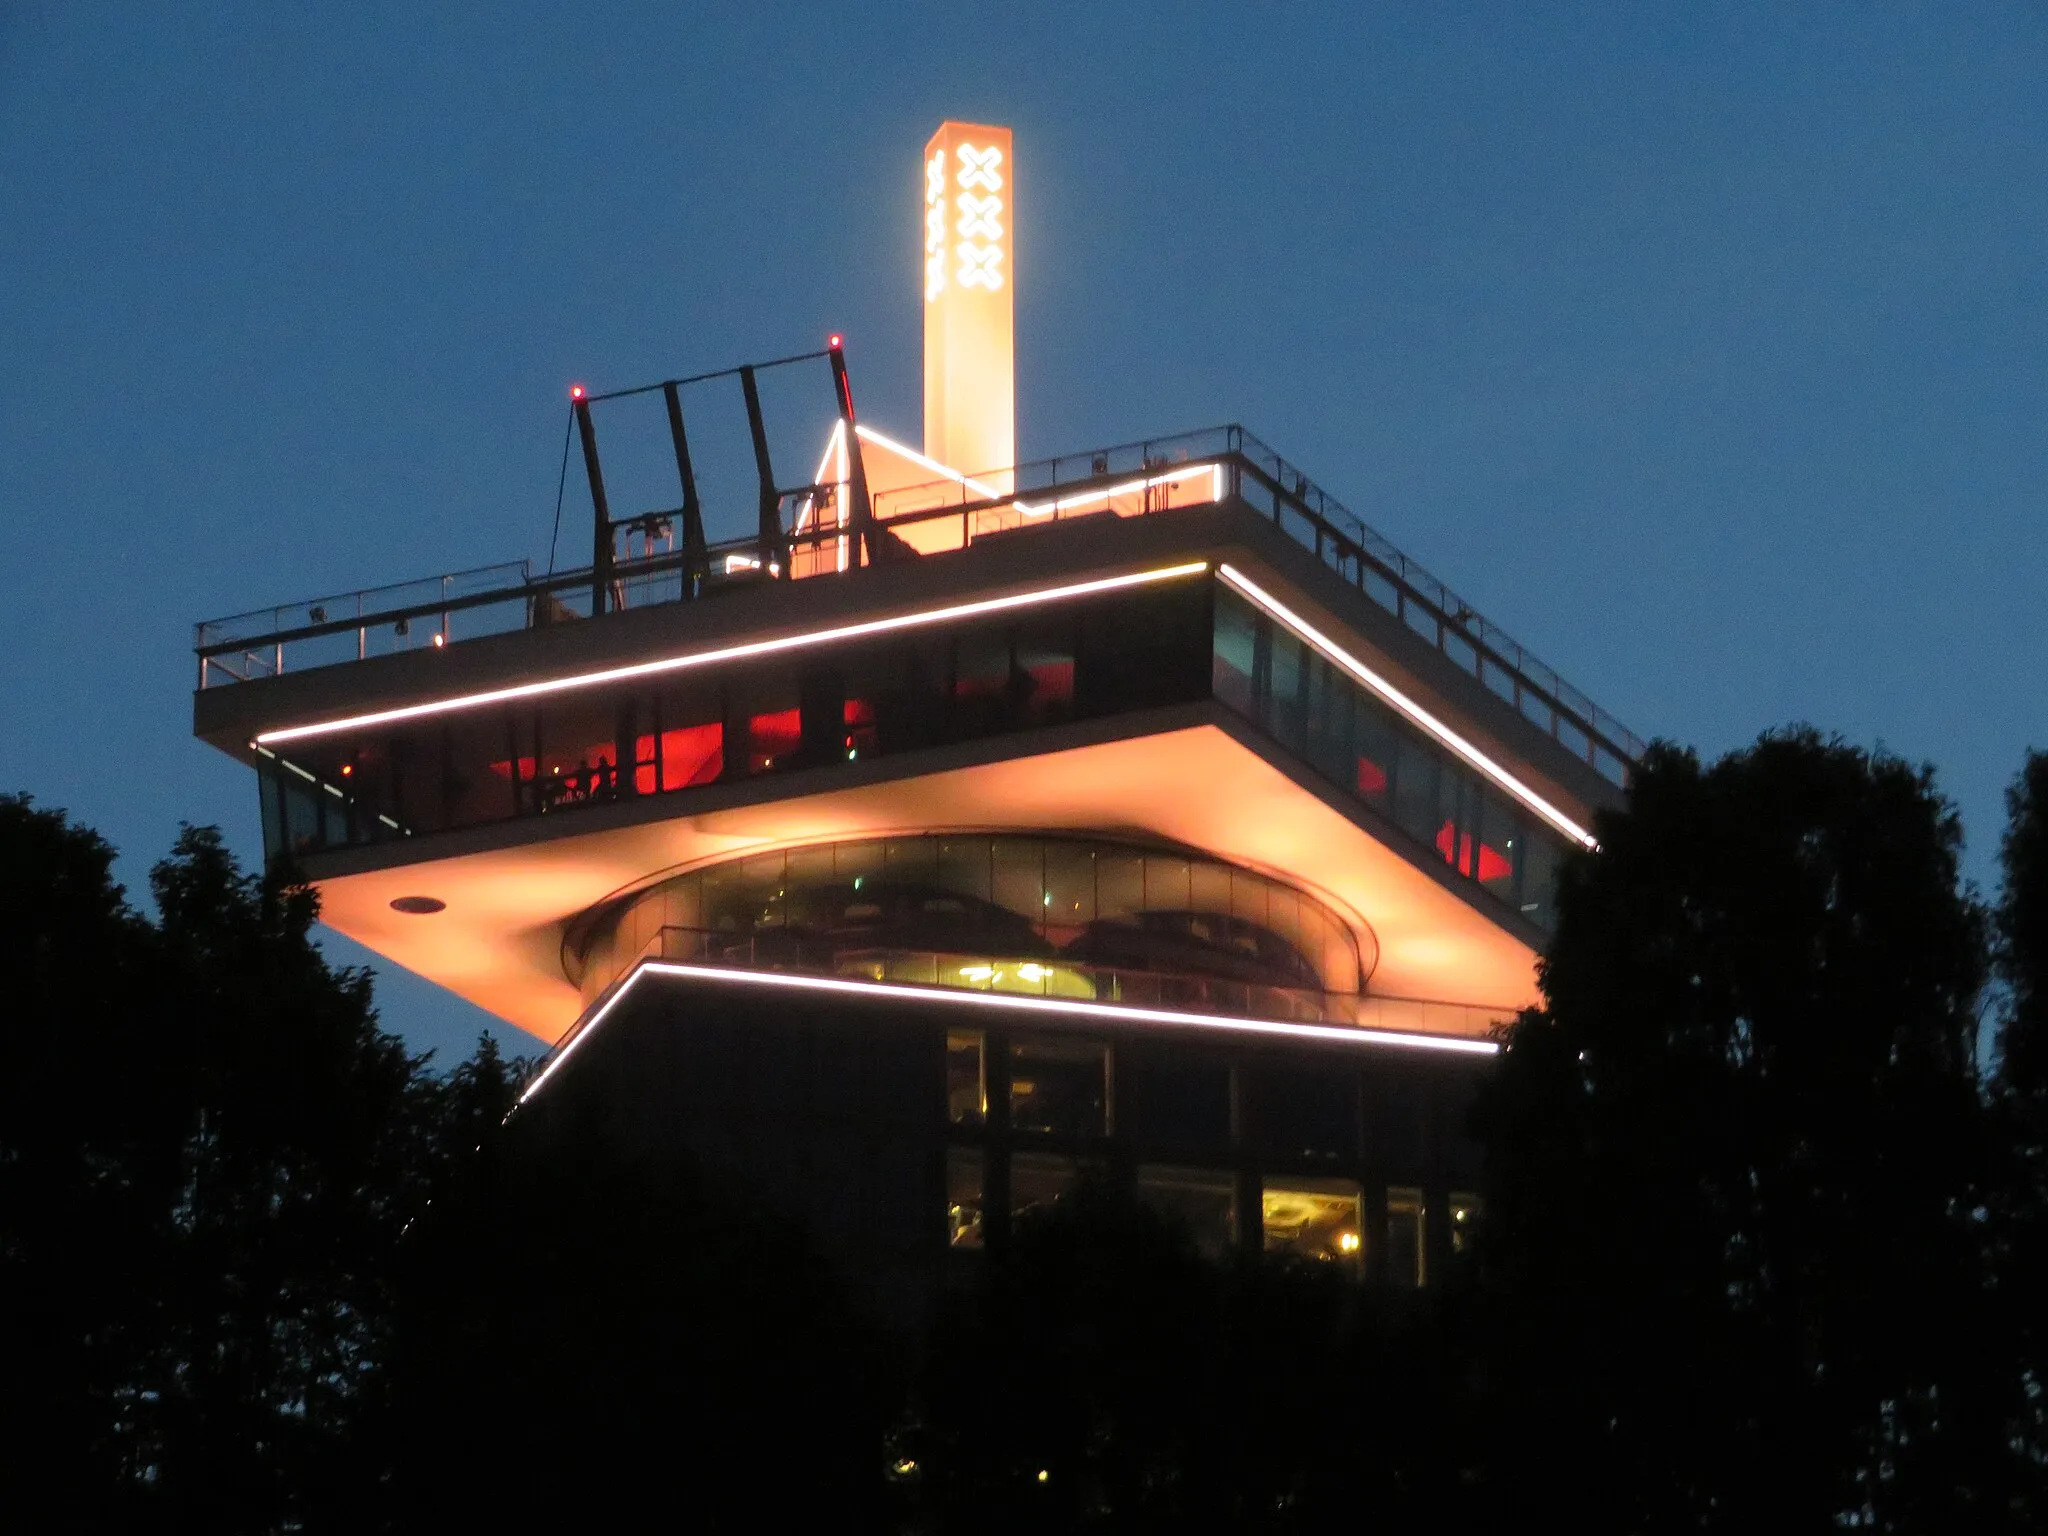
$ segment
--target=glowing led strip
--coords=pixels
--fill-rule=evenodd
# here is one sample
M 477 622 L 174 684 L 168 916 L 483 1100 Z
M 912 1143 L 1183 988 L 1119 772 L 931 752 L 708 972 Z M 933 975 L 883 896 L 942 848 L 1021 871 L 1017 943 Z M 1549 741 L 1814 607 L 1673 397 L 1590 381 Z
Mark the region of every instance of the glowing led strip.
M 1195 465 L 1050 502 L 1028 502 L 1016 498 L 1011 503 L 1015 510 L 1026 516 L 1035 517 L 1168 484 L 1176 484 L 1204 473 L 1211 476 L 1211 500 L 1222 500 L 1222 465 L 1212 463 Z M 935 475 L 961 485 L 987 500 L 1003 500 L 1004 493 L 976 478 L 961 472 L 863 425 L 855 426 L 859 437 L 933 471 Z
M 650 960 L 641 962 L 605 1003 L 560 1048 L 520 1097 L 521 1104 L 530 1099 L 581 1043 L 592 1034 L 642 977 L 649 973 L 728 984 L 1009 1010 L 1062 1020 L 1081 1019 L 1176 1028 L 1195 1028 L 1327 1044 L 1424 1050 L 1492 1057 L 1500 1052 L 1493 1041 L 1372 1028 L 1306 1024 L 1193 1013 L 1109 1003 L 743 970 Z
M 683 670 L 720 662 L 798 650 L 876 634 L 921 627 L 1185 577 L 1209 570 L 1207 562 L 1197 561 L 1003 597 L 987 599 L 627 665 L 260 733 L 255 739 L 258 744 L 274 744 L 318 736 Z
M 1572 819 L 1394 685 L 1346 651 L 1227 562 L 1218 566 L 1219 576 L 1361 682 L 1563 834 L 1589 849 L 1597 847 L 1595 839 Z
M 964 474 L 865 425 L 857 425 L 855 430 L 861 438 L 933 471 L 935 475 L 953 481 L 989 500 L 1001 499 L 1003 492 L 971 476 Z

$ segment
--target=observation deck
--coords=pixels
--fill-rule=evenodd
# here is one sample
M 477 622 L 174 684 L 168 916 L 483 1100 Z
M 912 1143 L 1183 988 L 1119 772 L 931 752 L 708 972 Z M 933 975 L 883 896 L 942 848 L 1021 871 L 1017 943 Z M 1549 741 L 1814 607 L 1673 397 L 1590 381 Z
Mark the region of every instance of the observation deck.
M 1529 1000 L 1558 862 L 1620 791 L 1644 743 L 1241 427 L 1227 426 L 962 476 L 859 426 L 872 514 L 860 520 L 842 424 L 813 484 L 774 494 L 757 537 L 689 546 L 681 507 L 622 520 L 592 566 L 538 575 L 518 562 L 255 611 L 198 626 L 195 733 L 260 771 L 267 851 L 299 860 L 334 926 L 547 1039 L 558 1038 L 593 1001 L 563 946 L 578 923 L 681 869 L 805 842 L 939 828 L 1117 832 L 1274 873 L 1356 918 L 1381 956 L 1372 1004 L 1313 1002 L 1320 1017 L 1366 1019 L 1397 1003 L 1426 1030 L 1469 1036 Z M 676 930 L 648 936 L 635 951 L 700 958 L 716 947 Z

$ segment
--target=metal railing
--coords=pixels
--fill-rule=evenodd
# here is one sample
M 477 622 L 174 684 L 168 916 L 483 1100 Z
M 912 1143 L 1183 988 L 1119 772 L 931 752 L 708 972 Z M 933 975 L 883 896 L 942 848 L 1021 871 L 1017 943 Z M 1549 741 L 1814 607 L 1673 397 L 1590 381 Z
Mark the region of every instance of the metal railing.
M 1513 1011 L 1462 1004 L 1278 986 L 1178 973 L 1163 973 L 1075 962 L 1057 956 L 1034 958 L 890 947 L 809 953 L 795 936 L 773 930 L 746 934 L 664 925 L 636 951 L 586 973 L 582 988 L 587 1004 L 594 1003 L 643 962 L 655 960 L 747 971 L 811 975 L 843 980 L 1091 1002 L 1251 1019 L 1346 1025 L 1360 1028 L 1480 1038 L 1513 1019 Z
M 1142 515 L 1235 499 L 1257 511 L 1330 570 L 1573 754 L 1618 785 L 1646 749 L 1646 743 L 1249 432 L 1234 424 L 876 493 L 873 508 L 887 556 L 933 554 L 1075 517 Z M 593 574 L 588 567 L 536 577 L 522 561 L 280 606 L 201 623 L 195 639 L 201 689 L 302 670 L 591 616 Z M 612 609 L 721 596 L 774 580 L 810 579 L 842 573 L 862 563 L 836 486 L 809 487 L 784 508 L 791 526 L 788 569 L 763 564 L 758 538 L 728 540 L 697 556 L 676 550 L 615 559 L 609 576 Z

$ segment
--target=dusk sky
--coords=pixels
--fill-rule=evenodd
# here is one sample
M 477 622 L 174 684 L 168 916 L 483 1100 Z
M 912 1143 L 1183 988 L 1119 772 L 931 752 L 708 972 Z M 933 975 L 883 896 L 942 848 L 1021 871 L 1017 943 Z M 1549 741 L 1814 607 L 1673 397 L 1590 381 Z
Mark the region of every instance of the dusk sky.
M 2048 10 L 2033 4 L 931 6 L 91 6 L 0 3 L 0 505 L 7 519 L 0 780 L 103 831 L 137 900 L 182 820 L 219 823 L 246 859 L 261 857 L 253 775 L 190 737 L 195 620 L 548 552 L 569 382 L 612 388 L 809 349 L 843 330 L 864 418 L 914 440 L 920 418 L 919 150 L 944 116 L 1015 128 L 1019 455 L 1032 458 L 1236 420 L 1253 430 L 1634 730 L 1720 753 L 1793 720 L 1933 763 L 1968 824 L 1971 876 L 1992 885 L 2004 790 L 2029 744 L 2048 745 Z M 488 1018 L 405 974 L 379 969 L 385 1021 L 421 1048 L 463 1052 Z

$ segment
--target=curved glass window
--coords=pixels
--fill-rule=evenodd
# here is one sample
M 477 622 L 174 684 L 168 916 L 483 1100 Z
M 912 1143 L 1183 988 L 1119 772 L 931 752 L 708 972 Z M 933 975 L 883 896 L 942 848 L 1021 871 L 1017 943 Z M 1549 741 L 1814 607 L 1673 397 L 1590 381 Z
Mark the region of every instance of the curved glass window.
M 812 974 L 1299 1019 L 1350 1016 L 1339 997 L 1354 1005 L 1378 955 L 1369 929 L 1356 929 L 1323 902 L 1276 880 L 1197 854 L 1090 839 L 1009 834 L 937 834 L 812 845 L 725 862 L 672 877 L 600 909 L 573 929 L 564 948 L 564 966 L 589 1002 L 641 958 L 656 957 Z

